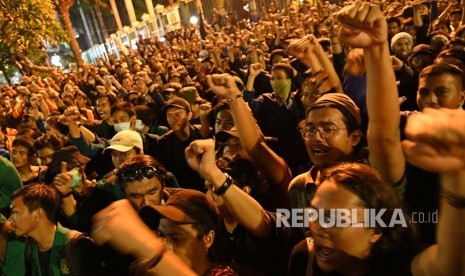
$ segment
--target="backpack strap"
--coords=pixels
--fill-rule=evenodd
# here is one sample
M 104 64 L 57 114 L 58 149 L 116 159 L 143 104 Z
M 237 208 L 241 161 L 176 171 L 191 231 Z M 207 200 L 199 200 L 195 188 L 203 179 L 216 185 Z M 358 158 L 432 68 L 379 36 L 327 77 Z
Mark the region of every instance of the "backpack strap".
M 85 237 L 85 234 L 82 233 L 74 230 L 70 230 L 67 235 L 65 250 L 65 254 L 66 264 L 68 268 L 72 275 L 82 275 L 81 270 L 78 259 L 77 253 L 75 249 L 75 246 L 77 242 L 81 237 Z
M 312 276 L 313 274 L 313 270 L 314 252 L 314 242 L 313 238 L 309 237 L 306 238 L 307 243 L 308 255 L 306 272 L 305 276 Z
M 33 245 L 34 243 L 32 239 L 31 238 L 27 238 L 26 246 L 25 251 L 25 262 L 26 260 L 25 268 L 26 276 L 32 276 L 33 257 Z

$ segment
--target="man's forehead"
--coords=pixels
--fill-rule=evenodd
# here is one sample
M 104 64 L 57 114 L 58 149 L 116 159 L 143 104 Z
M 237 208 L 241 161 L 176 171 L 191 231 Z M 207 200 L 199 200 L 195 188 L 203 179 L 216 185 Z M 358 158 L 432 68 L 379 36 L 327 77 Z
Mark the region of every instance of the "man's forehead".
M 23 197 L 21 196 L 14 198 L 11 203 L 10 208 L 16 208 L 21 206 L 24 205 Z
M 129 183 L 126 187 L 127 188 L 131 190 L 130 193 L 143 195 L 147 193 L 156 189 L 159 189 L 161 186 L 161 184 L 157 177 L 153 177 L 149 179 L 145 178 L 140 179 L 142 180 L 137 180 Z
M 430 83 L 432 85 L 436 85 L 436 86 L 440 85 L 449 84 L 450 83 L 452 78 L 453 83 L 455 81 L 459 84 L 462 82 L 461 78 L 457 75 L 446 72 L 443 72 L 445 73 L 426 75 L 419 78 L 419 79 L 421 83 L 421 81 Z
M 185 224 L 178 222 L 172 220 L 161 216 L 160 221 L 158 228 L 158 232 L 159 231 L 164 234 L 175 234 L 190 233 L 190 232 L 194 231 L 193 224 Z
M 343 120 L 344 116 L 342 112 L 336 108 L 332 107 L 321 107 L 310 110 L 307 115 L 307 123 L 328 122 L 328 123 Z
M 97 99 L 97 104 L 105 104 L 109 102 L 107 97 L 104 97 Z
M 187 110 L 183 109 L 185 108 L 175 107 L 171 107 L 167 110 L 167 114 L 177 114 Z

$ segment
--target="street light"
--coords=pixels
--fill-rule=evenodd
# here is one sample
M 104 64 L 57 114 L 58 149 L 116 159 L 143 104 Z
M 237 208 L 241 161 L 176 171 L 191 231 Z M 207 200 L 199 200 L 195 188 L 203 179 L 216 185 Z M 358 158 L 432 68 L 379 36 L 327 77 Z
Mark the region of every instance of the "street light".
M 190 23 L 193 25 L 199 24 L 198 23 L 199 20 L 197 16 L 193 16 L 191 17 L 190 18 Z

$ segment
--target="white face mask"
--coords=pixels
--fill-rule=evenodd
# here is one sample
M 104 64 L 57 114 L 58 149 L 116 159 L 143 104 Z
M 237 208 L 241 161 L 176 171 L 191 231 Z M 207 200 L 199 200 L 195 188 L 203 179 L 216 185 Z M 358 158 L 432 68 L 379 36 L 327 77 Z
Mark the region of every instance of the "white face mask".
M 141 120 L 137 119 L 135 125 L 135 129 L 140 132 L 141 131 L 144 129 L 145 125 Z
M 116 132 L 119 132 L 125 130 L 129 130 L 130 128 L 130 122 L 125 122 L 127 123 L 119 123 L 114 125 L 114 128 Z

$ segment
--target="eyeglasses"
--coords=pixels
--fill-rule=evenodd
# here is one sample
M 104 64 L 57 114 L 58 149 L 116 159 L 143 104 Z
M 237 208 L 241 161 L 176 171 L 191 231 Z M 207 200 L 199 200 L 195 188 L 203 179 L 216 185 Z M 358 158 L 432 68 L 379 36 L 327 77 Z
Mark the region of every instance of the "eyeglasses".
M 315 92 L 312 92 L 303 90 L 302 93 L 302 97 L 307 98 L 318 99 L 321 95 L 317 92 L 319 91 Z
M 307 141 L 308 140 L 312 139 L 316 134 L 318 132 L 321 138 L 327 139 L 331 139 L 337 131 L 348 130 L 346 129 L 339 128 L 332 126 L 328 126 L 318 127 L 308 126 L 300 130 L 303 139 Z
M 149 166 L 151 167 L 146 167 L 139 169 L 133 169 L 131 168 L 123 170 L 120 174 L 121 178 L 126 182 L 131 182 L 137 179 L 145 178 L 150 179 L 157 175 L 158 176 L 159 176 L 159 172 L 155 167 Z

